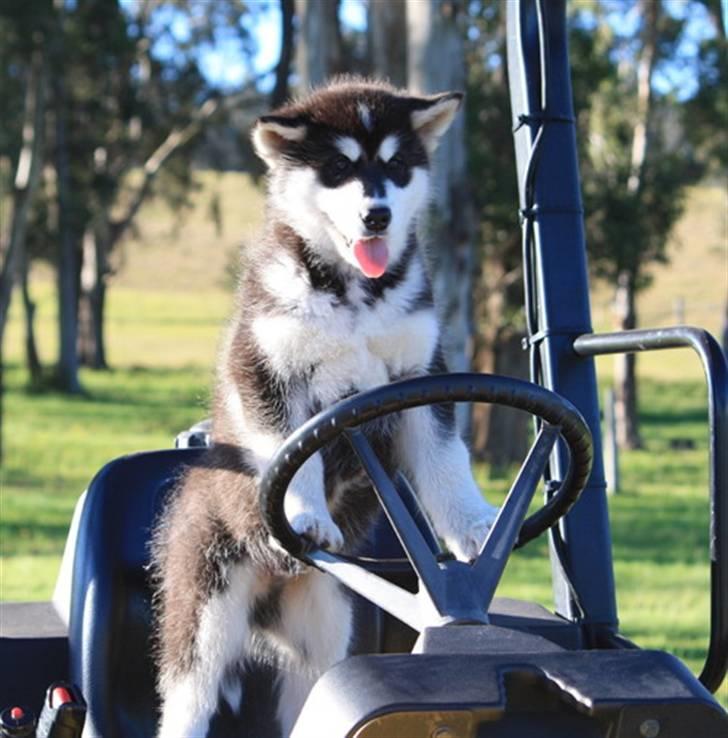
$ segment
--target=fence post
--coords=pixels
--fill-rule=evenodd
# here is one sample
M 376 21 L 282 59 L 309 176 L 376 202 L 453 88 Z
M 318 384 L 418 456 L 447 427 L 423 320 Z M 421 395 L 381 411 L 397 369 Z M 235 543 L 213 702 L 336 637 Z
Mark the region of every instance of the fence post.
M 673 304 L 674 322 L 678 325 L 683 325 L 686 321 L 685 317 L 686 313 L 685 299 L 681 296 L 678 296 L 674 299 Z
M 607 489 L 607 493 L 610 495 L 619 491 L 619 453 L 616 436 L 615 394 L 613 389 L 607 388 L 604 394 L 604 420 L 605 430 L 604 434 L 605 462 L 605 476 Z

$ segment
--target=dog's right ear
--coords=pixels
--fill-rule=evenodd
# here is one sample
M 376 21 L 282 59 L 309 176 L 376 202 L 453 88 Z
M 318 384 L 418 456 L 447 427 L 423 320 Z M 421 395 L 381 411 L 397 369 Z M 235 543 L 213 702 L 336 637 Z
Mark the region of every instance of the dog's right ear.
M 276 115 L 267 115 L 259 118 L 253 127 L 252 138 L 256 152 L 266 163 L 269 167 L 273 167 L 279 160 L 288 145 L 303 140 L 306 134 L 306 124 L 299 118 L 293 118 Z

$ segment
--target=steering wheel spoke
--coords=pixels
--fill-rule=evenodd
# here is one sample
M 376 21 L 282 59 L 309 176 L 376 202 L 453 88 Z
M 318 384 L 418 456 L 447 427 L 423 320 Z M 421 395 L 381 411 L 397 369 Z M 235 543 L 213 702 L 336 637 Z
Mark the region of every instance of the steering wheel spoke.
M 378 499 L 406 554 L 425 589 L 433 602 L 439 602 L 442 598 L 444 582 L 443 574 L 429 545 L 406 506 L 392 481 L 361 430 L 355 429 L 345 432 L 349 441 L 371 481 Z
M 489 606 L 515 544 L 532 499 L 542 477 L 551 453 L 560 433 L 560 427 L 544 422 L 482 546 L 478 556 L 472 565 L 473 578 L 482 599 L 484 610 Z

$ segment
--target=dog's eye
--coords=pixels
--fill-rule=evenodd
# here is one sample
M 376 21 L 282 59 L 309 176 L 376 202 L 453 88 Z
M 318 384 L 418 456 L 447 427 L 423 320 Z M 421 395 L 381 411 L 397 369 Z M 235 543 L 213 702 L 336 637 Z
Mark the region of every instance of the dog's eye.
M 391 170 L 396 171 L 400 171 L 406 167 L 405 162 L 399 154 L 395 154 L 394 156 L 389 159 L 387 163 L 387 167 Z
M 353 164 L 348 157 L 341 155 L 335 157 L 327 163 L 326 168 L 329 175 L 337 179 L 342 179 L 349 174 L 353 166 Z

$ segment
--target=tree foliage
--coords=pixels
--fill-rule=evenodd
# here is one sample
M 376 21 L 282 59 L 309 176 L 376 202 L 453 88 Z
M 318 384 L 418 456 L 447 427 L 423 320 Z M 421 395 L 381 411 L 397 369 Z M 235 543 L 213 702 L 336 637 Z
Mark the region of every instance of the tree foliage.
M 79 0 L 57 3 L 47 0 L 0 4 L 0 95 L 4 101 L 0 140 L 0 216 L 8 216 L 21 149 L 33 55 L 41 48 L 47 59 L 43 167 L 27 211 L 23 258 L 12 271 L 24 287 L 28 324 L 32 327 L 32 292 L 27 283 L 27 260 L 42 259 L 55 266 L 63 263 L 81 336 L 78 347 L 85 362 L 103 367 L 103 307 L 112 254 L 148 197 L 161 196 L 177 209 L 185 207 L 192 192 L 194 155 L 202 134 L 234 112 L 240 142 L 247 142 L 247 126 L 267 98 L 258 83 L 274 71 L 271 98 L 276 105 L 299 83 L 325 73 L 345 71 L 385 74 L 402 83 L 428 75 L 437 85 L 437 75 L 464 62 L 467 93 L 465 129 L 470 184 L 457 191 L 473 201 L 474 224 L 472 280 L 455 279 L 473 298 L 474 334 L 473 359 L 477 369 L 523 375 L 526 367 L 518 346 L 523 331 L 520 240 L 509 98 L 505 59 L 505 3 L 480 0 L 437 3 L 438 12 L 452 15 L 460 39 L 448 55 L 436 43 L 417 68 L 408 39 L 414 15 L 431 4 L 368 2 L 368 29 L 345 24 L 345 0 L 232 0 L 204 3 L 193 0 Z M 568 6 L 572 74 L 590 264 L 595 276 L 616 286 L 626 278 L 633 295 L 649 282 L 651 265 L 668 259 L 667 240 L 682 208 L 685 187 L 705 175 L 722 176 L 728 159 L 728 56 L 720 0 L 688 0 L 682 5 L 655 0 L 581 0 Z M 256 32 L 263 14 L 277 8 L 281 11 L 281 56 L 274 70 L 255 70 L 251 60 L 256 47 L 269 41 Z M 211 52 L 219 46 L 234 47 L 246 72 L 246 84 L 212 83 L 208 67 Z M 499 450 L 488 446 L 490 419 L 475 420 L 475 449 L 500 463 L 520 454 L 520 443 Z M 640 93 L 640 69 L 649 69 L 649 96 Z M 65 237 L 74 259 L 59 262 Z M 7 243 L 7 223 L 0 223 L 0 240 Z M 501 439 L 517 438 L 522 429 L 500 435 Z M 330 38 L 323 46 L 314 39 Z

